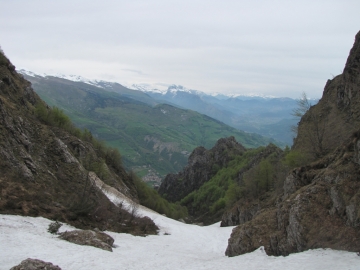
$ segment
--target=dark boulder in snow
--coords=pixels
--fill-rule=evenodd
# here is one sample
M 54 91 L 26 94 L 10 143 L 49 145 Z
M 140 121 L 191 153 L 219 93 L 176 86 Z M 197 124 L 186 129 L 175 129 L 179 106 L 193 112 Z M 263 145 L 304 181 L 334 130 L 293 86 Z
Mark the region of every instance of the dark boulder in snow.
M 67 231 L 63 233 L 61 233 L 59 237 L 64 240 L 77 244 L 82 245 L 87 245 L 96 247 L 105 250 L 113 252 L 112 251 L 112 246 L 114 242 L 113 238 L 107 234 L 99 231 L 85 230 L 75 230 L 73 231 Z
M 10 270 L 37 270 L 41 269 L 52 270 L 61 270 L 61 268 L 60 267 L 49 262 L 45 262 L 41 260 L 28 258 L 29 259 L 24 260 L 18 265 L 11 268 Z

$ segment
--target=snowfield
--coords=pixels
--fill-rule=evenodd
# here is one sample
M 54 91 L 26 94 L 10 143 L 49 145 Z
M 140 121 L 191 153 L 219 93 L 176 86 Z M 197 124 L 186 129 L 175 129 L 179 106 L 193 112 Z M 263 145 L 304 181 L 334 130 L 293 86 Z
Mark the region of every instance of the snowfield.
M 113 252 L 106 251 L 90 246 L 81 246 L 62 240 L 47 232 L 48 226 L 52 221 L 41 217 L 27 217 L 8 215 L 0 215 L 0 270 L 7 270 L 28 258 L 38 259 L 55 264 L 64 270 L 95 269 L 103 270 L 136 269 L 180 269 L 184 270 L 199 269 L 262 269 L 267 270 L 278 269 L 329 269 L 360 269 L 360 258 L 356 253 L 326 249 L 317 249 L 295 254 L 285 257 L 279 257 L 267 256 L 262 248 L 245 255 L 229 258 L 224 255 L 227 246 L 227 242 L 233 227 L 220 228 L 219 223 L 204 227 L 186 224 L 170 219 L 139 205 L 137 214 L 144 216 L 148 216 L 160 227 L 159 235 L 143 237 L 111 232 L 106 232 L 115 239 Z M 115 189 L 104 184 L 100 179 L 93 175 L 95 183 L 114 204 L 122 203 L 126 208 L 135 205 L 128 198 Z M 60 229 L 60 232 L 75 229 L 65 223 Z
M 165 269 L 268 269 L 360 269 L 360 257 L 355 253 L 325 249 L 312 250 L 283 257 L 267 256 L 263 250 L 259 249 L 251 253 L 236 257 L 228 258 L 224 254 L 232 228 L 220 228 L 219 224 L 203 227 L 185 224 L 167 218 L 151 211 L 149 214 L 160 227 L 161 231 L 158 236 L 137 237 L 127 234 L 108 232 L 115 240 L 115 248 L 110 252 L 88 246 L 81 246 L 64 241 L 47 232 L 48 225 L 53 221 L 40 217 L 35 218 L 7 215 L 0 215 L 0 269 L 7 270 L 16 265 L 26 258 L 34 258 L 49 262 L 59 266 L 64 270 L 69 269 Z M 72 230 L 71 226 L 64 224 L 59 231 Z

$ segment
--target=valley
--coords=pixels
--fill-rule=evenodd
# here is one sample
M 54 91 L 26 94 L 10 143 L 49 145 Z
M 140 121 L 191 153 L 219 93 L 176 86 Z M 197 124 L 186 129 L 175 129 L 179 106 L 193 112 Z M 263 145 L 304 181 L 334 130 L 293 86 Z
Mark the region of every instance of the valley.
M 251 133 L 256 133 L 283 143 L 283 145 L 287 145 L 292 146 L 294 135 L 291 131 L 291 126 L 297 125 L 297 120 L 292 115 L 292 111 L 297 107 L 297 100 L 284 97 L 273 97 L 251 96 L 231 95 L 227 96 L 219 94 L 207 94 L 200 91 L 188 89 L 180 85 L 170 85 L 167 90 L 161 92 L 155 89 L 150 89 L 134 84 L 133 88 L 143 91 L 159 102 L 173 104 L 185 109 L 190 109 L 209 116 L 239 130 L 242 130 Z M 311 100 L 313 105 L 317 103 L 317 100 Z
M 160 103 L 141 91 L 129 89 L 115 83 L 99 83 L 95 86 L 82 82 L 77 82 L 55 77 L 30 76 L 25 74 L 24 77 L 29 80 L 37 93 L 51 106 L 56 106 L 63 110 L 79 128 L 86 128 L 97 138 L 103 141 L 108 145 L 119 149 L 125 166 L 129 169 L 134 170 L 139 176 L 153 185 L 159 185 L 163 177 L 170 172 L 177 172 L 185 166 L 188 158 L 193 149 L 200 145 L 210 149 L 218 140 L 223 137 L 233 136 L 246 147 L 254 148 L 272 142 L 283 146 L 284 144 L 257 134 L 238 130 L 210 117 L 189 109 L 181 109 L 172 105 Z

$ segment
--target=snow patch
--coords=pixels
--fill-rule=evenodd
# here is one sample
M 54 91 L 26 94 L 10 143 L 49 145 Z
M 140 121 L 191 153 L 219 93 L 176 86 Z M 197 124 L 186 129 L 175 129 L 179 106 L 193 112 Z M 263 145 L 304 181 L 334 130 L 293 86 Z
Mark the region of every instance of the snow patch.
M 115 239 L 114 246 L 112 253 L 93 247 L 76 245 L 60 239 L 54 235 L 47 232 L 48 225 L 53 221 L 40 217 L 26 217 L 10 215 L 0 215 L 0 269 L 9 269 L 28 257 L 53 263 L 64 269 L 105 269 L 109 270 L 126 269 L 185 269 L 190 270 L 195 269 L 265 269 L 269 270 L 288 269 L 326 269 L 330 270 L 341 269 L 347 269 L 351 270 L 360 269 L 360 257 L 353 252 L 339 251 L 328 249 L 316 249 L 290 255 L 286 257 L 267 256 L 263 247 L 247 254 L 230 258 L 224 255 L 228 239 L 234 227 L 220 227 L 220 223 L 202 227 L 183 223 L 163 216 L 143 206 L 139 206 L 138 214 L 150 217 L 161 229 L 158 235 L 142 237 L 110 232 L 105 232 Z M 105 184 L 94 174 L 92 178 L 95 183 L 113 203 L 122 205 L 129 208 L 134 202 L 119 191 Z M 60 232 L 75 229 L 65 223 L 60 229 Z
M 220 228 L 217 224 L 213 226 L 201 227 L 193 225 L 189 225 L 167 219 L 159 215 L 157 220 L 163 218 L 163 222 L 171 229 L 171 233 L 167 235 L 163 234 L 156 236 L 138 237 L 126 234 L 106 232 L 115 239 L 115 246 L 112 253 L 93 247 L 76 245 L 60 239 L 47 232 L 48 225 L 53 221 L 40 217 L 27 217 L 8 215 L 0 215 L 0 269 L 9 269 L 27 258 L 33 258 L 51 262 L 64 269 L 105 269 L 109 270 L 132 269 L 213 269 L 265 269 L 269 270 L 288 269 L 296 270 L 301 269 L 347 269 L 351 270 L 360 269 L 360 257 L 353 252 L 337 251 L 329 249 L 318 249 L 290 255 L 286 257 L 279 257 L 267 256 L 262 247 L 251 253 L 235 257 L 229 258 L 224 255 L 224 251 L 231 228 Z M 71 226 L 64 224 L 59 231 L 72 230 Z

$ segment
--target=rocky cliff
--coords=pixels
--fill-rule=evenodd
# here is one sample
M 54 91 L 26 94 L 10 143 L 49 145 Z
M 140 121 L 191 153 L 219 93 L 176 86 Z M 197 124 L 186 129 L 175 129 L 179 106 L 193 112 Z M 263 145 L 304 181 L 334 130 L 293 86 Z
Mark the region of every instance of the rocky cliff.
M 187 208 L 190 218 L 194 222 L 200 222 L 204 224 L 210 224 L 219 221 L 223 215 L 222 226 L 226 226 L 238 224 L 239 220 L 246 220 L 262 208 L 263 202 L 259 203 L 255 203 L 256 210 L 251 210 L 252 214 L 244 214 L 244 210 L 239 213 L 238 210 L 244 206 L 228 208 L 241 197 L 245 197 L 241 204 L 246 201 L 250 204 L 254 204 L 253 198 L 259 194 L 262 194 L 269 190 L 273 190 L 275 185 L 277 185 L 275 170 L 278 162 L 283 155 L 283 150 L 274 145 L 270 144 L 266 147 L 260 147 L 256 149 L 246 149 L 232 137 L 220 139 L 212 149 L 208 150 L 202 147 L 196 148 L 191 155 L 184 170 L 176 174 L 167 175 L 160 188 L 159 192 L 165 197 L 172 201 L 176 201 Z M 253 177 L 257 179 L 254 181 L 248 181 Z M 251 194 L 246 197 L 246 193 Z
M 335 77 L 332 80 L 328 80 L 325 86 L 322 97 L 316 106 L 312 106 L 306 114 L 302 118 L 298 127 L 298 135 L 294 142 L 293 149 L 299 150 L 307 153 L 315 159 L 329 153 L 346 140 L 352 132 L 357 131 L 360 125 L 360 95 L 359 91 L 360 87 L 360 32 L 355 36 L 355 41 L 348 58 L 342 74 Z
M 282 193 L 277 200 L 260 209 L 255 204 L 246 210 L 252 215 L 247 215 L 233 231 L 229 240 L 226 255 L 233 256 L 253 251 L 260 246 L 264 246 L 267 253 L 273 255 L 285 255 L 314 248 L 330 248 L 354 251 L 360 251 L 360 163 L 359 159 L 360 149 L 359 123 L 360 119 L 359 103 L 360 79 L 360 31 L 356 36 L 354 45 L 350 52 L 346 65 L 342 74 L 327 82 L 321 100 L 304 115 L 299 124 L 298 135 L 295 141 L 294 149 L 308 154 L 315 161 L 308 165 L 294 169 L 285 179 Z
M 67 222 L 78 227 L 87 228 L 97 227 L 103 229 L 122 231 L 130 229 L 123 227 L 119 221 L 121 210 L 114 206 L 92 182 L 89 176 L 89 168 L 96 168 L 102 172 L 104 181 L 136 200 L 137 194 L 133 180 L 120 164 L 110 161 L 112 152 L 105 156 L 100 143 L 96 146 L 63 129 L 61 120 L 66 120 L 66 116 L 59 113 L 53 117 L 59 117 L 57 126 L 50 125 L 41 120 L 36 112 L 42 107 L 46 116 L 51 110 L 37 95 L 33 90 L 29 82 L 16 72 L 15 68 L 2 52 L 0 52 L 0 193 L 0 213 L 40 216 Z
M 246 151 L 244 147 L 236 141 L 234 137 L 230 137 L 228 138 L 219 139 L 216 144 L 212 149 L 208 150 L 203 147 L 199 147 L 194 150 L 189 157 L 187 166 L 182 171 L 177 174 L 168 174 L 163 181 L 159 189 L 159 193 L 165 197 L 170 201 L 174 202 L 180 200 L 193 191 L 198 189 L 205 183 L 211 179 L 216 173 L 218 168 L 224 167 L 235 155 L 240 155 Z
M 266 195 L 261 197 L 253 198 L 248 198 L 244 197 L 235 203 L 223 213 L 221 220 L 221 227 L 239 225 L 251 220 L 254 216 L 258 214 L 261 209 L 266 207 L 273 200 L 267 200 Z M 235 180 L 239 186 L 243 186 L 244 179 L 244 175 L 252 169 L 256 169 L 256 166 L 263 160 L 267 158 L 272 155 L 278 156 L 276 162 L 281 162 L 280 159 L 283 155 L 283 151 L 279 148 L 274 145 L 270 144 L 264 149 L 260 152 L 253 156 L 251 158 L 246 165 L 239 171 Z M 277 177 L 281 176 L 283 173 L 279 167 L 277 170 Z

